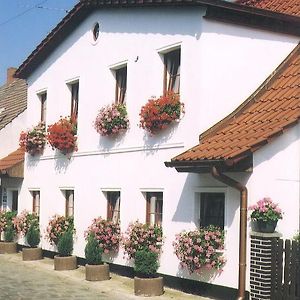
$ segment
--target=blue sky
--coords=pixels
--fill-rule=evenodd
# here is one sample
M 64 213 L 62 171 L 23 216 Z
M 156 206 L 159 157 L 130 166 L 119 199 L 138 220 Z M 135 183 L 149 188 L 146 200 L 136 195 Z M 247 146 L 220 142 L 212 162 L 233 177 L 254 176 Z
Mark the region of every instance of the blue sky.
M 8 67 L 18 67 L 56 25 L 66 14 L 66 10 L 70 10 L 79 0 L 0 0 L 0 86 L 4 84 L 6 80 L 6 71 Z

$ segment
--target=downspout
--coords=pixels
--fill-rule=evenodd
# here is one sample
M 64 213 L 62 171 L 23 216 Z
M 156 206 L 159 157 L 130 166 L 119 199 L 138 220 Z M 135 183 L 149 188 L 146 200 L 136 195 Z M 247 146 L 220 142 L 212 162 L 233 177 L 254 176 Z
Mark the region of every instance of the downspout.
M 218 170 L 214 165 L 211 170 L 211 173 L 214 178 L 223 183 L 240 191 L 240 220 L 239 243 L 239 266 L 238 289 L 238 293 L 237 300 L 245 300 L 246 284 L 246 249 L 247 227 L 247 201 L 248 203 L 247 194 L 247 189 L 244 185 L 225 175 L 218 171 Z

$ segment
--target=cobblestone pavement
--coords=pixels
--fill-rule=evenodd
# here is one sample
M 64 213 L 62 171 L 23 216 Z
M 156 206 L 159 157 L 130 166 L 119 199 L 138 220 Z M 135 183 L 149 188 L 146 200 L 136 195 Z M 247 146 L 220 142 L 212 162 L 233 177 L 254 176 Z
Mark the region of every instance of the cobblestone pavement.
M 45 300 L 49 299 L 64 300 L 71 300 L 75 299 L 82 300 L 88 299 L 115 300 L 139 299 L 154 300 L 208 300 L 210 299 L 187 294 L 178 291 L 166 288 L 164 295 L 157 297 L 142 297 L 134 296 L 133 291 L 133 280 L 129 278 L 116 275 L 111 273 L 111 279 L 107 281 L 97 282 L 90 282 L 85 280 L 85 270 L 81 265 L 78 269 L 70 271 L 53 271 L 53 259 L 46 258 L 40 261 L 22 261 L 21 253 L 16 254 L 0 254 L 0 300 Z

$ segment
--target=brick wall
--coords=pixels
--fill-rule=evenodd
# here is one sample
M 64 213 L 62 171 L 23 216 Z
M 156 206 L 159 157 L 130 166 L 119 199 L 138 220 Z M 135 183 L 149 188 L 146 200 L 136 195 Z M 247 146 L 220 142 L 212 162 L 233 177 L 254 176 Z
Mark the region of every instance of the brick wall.
M 281 235 L 277 232 L 273 233 L 268 233 L 250 232 L 251 239 L 250 252 L 250 290 L 251 300 L 261 300 L 266 299 L 270 300 L 271 288 L 271 257 L 272 239 L 279 239 Z

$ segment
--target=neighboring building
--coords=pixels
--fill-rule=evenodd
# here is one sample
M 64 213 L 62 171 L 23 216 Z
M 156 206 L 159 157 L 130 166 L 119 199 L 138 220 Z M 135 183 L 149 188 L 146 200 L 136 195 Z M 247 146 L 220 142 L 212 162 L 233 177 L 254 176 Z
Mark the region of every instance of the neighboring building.
M 9 68 L 7 71 L 7 81 L 4 85 L 0 87 L 0 209 L 18 210 L 18 195 L 21 188 L 24 172 L 24 151 L 19 148 L 19 134 L 26 124 L 27 86 L 25 80 L 14 78 L 15 68 Z
M 164 166 L 164 162 L 194 145 L 199 134 L 230 113 L 254 91 L 292 51 L 299 41 L 299 18 L 221 1 L 171 1 L 156 2 L 144 1 L 133 4 L 126 2 L 118 4 L 83 1 L 77 4 L 17 70 L 17 77 L 28 79 L 28 112 L 30 119 L 25 127 L 36 125 L 43 117 L 47 125 L 56 122 L 60 116 L 75 115 L 78 121 L 78 150 L 69 159 L 48 147 L 42 156 L 37 158 L 26 155 L 25 172 L 19 209 L 31 209 L 37 194 L 39 199 L 42 233 L 53 214 L 73 214 L 77 236 L 74 251 L 76 255 L 84 257 L 84 232 L 96 216 L 119 218 L 124 232 L 129 223 L 138 219 L 143 222 L 152 219 L 162 223 L 165 239 L 159 272 L 166 275 L 210 283 L 224 287 L 223 296 L 229 300 L 238 288 L 239 208 L 239 192 L 213 179 L 209 174 L 178 173 Z M 226 231 L 226 264 L 222 273 L 207 272 L 201 275 L 190 274 L 180 267 L 172 246 L 176 234 L 183 230 L 195 229 L 209 220 L 209 216 L 200 214 L 200 207 L 204 203 L 221 203 L 218 213 L 218 221 Z M 185 115 L 178 123 L 156 135 L 149 135 L 138 127 L 140 110 L 150 97 L 163 95 L 170 78 L 174 79 L 171 85 L 173 90 L 180 93 L 181 100 L 185 105 Z M 94 130 L 93 125 L 97 112 L 102 106 L 114 102 L 126 102 L 131 127 L 126 133 L 116 137 L 102 137 Z M 118 255 L 110 260 L 115 264 L 128 266 L 121 249 Z M 268 193 L 269 189 L 263 190 L 257 187 L 256 192 L 250 195 L 252 202 Z M 239 174 L 245 182 L 255 177 L 241 169 Z M 146 204 L 152 201 L 156 203 L 157 218 L 151 218 L 151 205 Z M 49 250 L 56 250 L 43 239 L 42 248 Z M 175 72 L 167 72 L 170 64 Z M 198 284 L 208 290 L 210 285 Z M 291 234 L 292 226 L 286 234 Z

